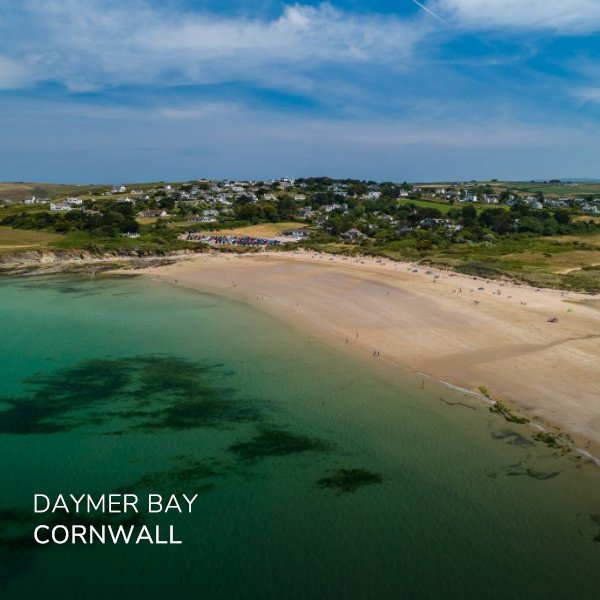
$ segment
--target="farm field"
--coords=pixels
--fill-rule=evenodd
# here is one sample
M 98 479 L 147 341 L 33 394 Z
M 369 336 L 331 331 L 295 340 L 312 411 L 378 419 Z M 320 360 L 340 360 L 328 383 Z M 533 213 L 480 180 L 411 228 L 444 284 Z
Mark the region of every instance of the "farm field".
M 0 227 L 0 253 L 15 250 L 36 249 L 41 247 L 45 247 L 62 237 L 60 234 L 41 231 L 37 231 L 17 229 L 13 229 L 9 227 Z

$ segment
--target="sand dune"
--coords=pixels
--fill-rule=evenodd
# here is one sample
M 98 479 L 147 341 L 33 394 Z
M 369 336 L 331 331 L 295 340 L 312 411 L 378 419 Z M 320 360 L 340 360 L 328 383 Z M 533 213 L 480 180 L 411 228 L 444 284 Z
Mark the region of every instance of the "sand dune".
M 484 384 L 494 398 L 501 399 L 547 425 L 556 425 L 572 434 L 596 456 L 600 455 L 600 314 L 597 302 L 583 295 L 482 280 L 443 271 L 383 260 L 346 258 L 300 252 L 234 256 L 223 254 L 202 255 L 177 265 L 147 270 L 179 284 L 219 292 L 253 303 L 311 335 L 347 351 L 362 354 L 366 360 L 402 365 L 456 385 L 472 389 Z M 556 316 L 559 322 L 547 322 Z

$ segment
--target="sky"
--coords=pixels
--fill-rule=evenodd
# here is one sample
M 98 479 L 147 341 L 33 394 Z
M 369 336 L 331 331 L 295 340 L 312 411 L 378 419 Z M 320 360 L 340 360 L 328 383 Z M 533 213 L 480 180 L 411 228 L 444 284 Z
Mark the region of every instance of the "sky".
M 504 180 L 579 177 L 600 178 L 600 0 L 348 0 L 285 2 L 273 0 L 2 0 L 0 6 L 0 181 L 110 183 L 207 178 L 263 179 L 322 175 L 393 181 L 432 181 L 499 178 Z

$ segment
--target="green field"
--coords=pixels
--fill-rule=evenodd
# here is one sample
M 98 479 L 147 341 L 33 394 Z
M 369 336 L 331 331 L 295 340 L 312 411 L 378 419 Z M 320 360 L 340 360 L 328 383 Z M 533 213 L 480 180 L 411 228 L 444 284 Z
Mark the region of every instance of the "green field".
M 34 183 L 15 182 L 13 183 L 0 183 L 0 199 L 8 199 L 21 201 L 32 196 L 54 199 L 70 195 L 75 195 L 79 196 L 85 193 L 107 189 L 107 186 L 89 185 L 80 185 L 58 184 Z
M 440 211 L 445 214 L 453 207 L 448 203 L 444 201 L 418 200 L 404 199 L 399 200 L 399 205 L 408 205 L 413 204 L 416 206 L 423 208 L 429 208 L 441 210 Z
M 0 227 L 0 252 L 5 254 L 14 251 L 20 251 L 32 249 L 37 249 L 47 247 L 53 242 L 59 240 L 62 236 L 58 234 L 48 232 L 14 229 L 7 227 Z
M 500 190 L 505 189 L 534 194 L 541 191 L 545 196 L 562 197 L 573 197 L 591 195 L 600 195 L 600 183 L 583 183 L 567 185 L 563 184 L 551 184 L 524 182 L 500 182 L 490 184 Z

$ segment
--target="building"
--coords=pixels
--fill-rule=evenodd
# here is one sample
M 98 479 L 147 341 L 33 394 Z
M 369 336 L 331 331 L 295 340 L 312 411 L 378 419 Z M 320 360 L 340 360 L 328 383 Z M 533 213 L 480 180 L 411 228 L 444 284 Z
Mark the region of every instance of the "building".
M 366 237 L 366 235 L 361 232 L 357 229 L 353 228 L 341 234 L 341 237 L 345 239 L 353 241 L 362 239 Z
M 160 218 L 168 216 L 168 213 L 164 210 L 149 210 L 147 211 L 143 211 L 138 213 L 137 216 L 143 218 Z

